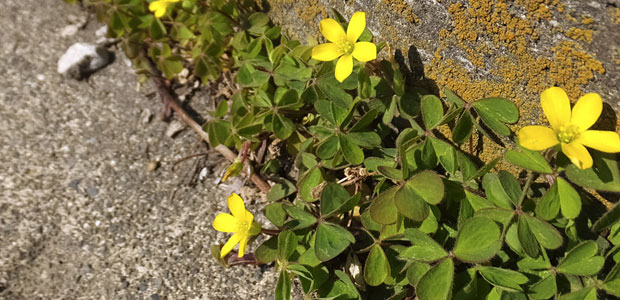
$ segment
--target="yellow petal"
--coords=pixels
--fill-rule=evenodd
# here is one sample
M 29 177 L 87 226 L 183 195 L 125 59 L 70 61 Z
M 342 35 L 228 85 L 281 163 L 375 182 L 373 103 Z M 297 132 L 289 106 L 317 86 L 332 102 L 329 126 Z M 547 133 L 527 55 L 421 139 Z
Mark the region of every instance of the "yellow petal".
M 376 59 L 377 54 L 376 45 L 372 43 L 368 42 L 359 42 L 354 45 L 354 50 L 352 53 L 353 57 L 359 61 L 364 62 L 365 62 Z
M 313 47 L 312 52 L 312 58 L 316 60 L 323 61 L 331 61 L 337 58 L 343 54 L 338 46 L 334 43 L 327 43 L 321 44 Z
M 166 11 L 166 7 L 164 6 L 161 7 L 156 10 L 155 15 L 156 18 L 160 18 L 164 15 Z
M 620 137 L 617 133 L 612 131 L 607 131 L 589 130 L 580 134 L 580 135 L 577 141 L 587 147 L 595 149 L 604 152 L 611 153 L 615 153 L 620 152 Z
M 352 55 L 343 55 L 338 61 L 336 65 L 335 71 L 335 75 L 336 79 L 340 82 L 342 82 L 352 73 L 353 65 L 353 59 Z
M 240 257 L 240 258 L 244 256 L 248 241 L 249 237 L 248 235 L 245 235 L 241 237 L 239 246 L 238 257 Z
M 347 37 L 350 43 L 354 44 L 362 34 L 366 26 L 365 13 L 363 12 L 355 12 L 351 18 L 349 24 L 347 28 Z
M 331 42 L 338 42 L 346 39 L 346 35 L 343 29 L 337 21 L 333 19 L 327 18 L 329 19 L 324 19 L 320 22 L 319 27 L 320 31 L 327 40 Z
M 562 151 L 571 161 L 574 164 L 581 169 L 587 169 L 592 167 L 593 162 L 592 158 L 586 148 L 576 140 L 568 144 L 561 144 Z
M 252 213 L 246 210 L 246 223 L 247 227 L 243 229 L 247 232 L 249 232 L 251 229 L 253 222 L 254 217 Z
M 152 12 L 154 12 L 160 9 L 161 5 L 162 6 L 166 7 L 165 6 L 161 1 L 154 1 L 149 4 L 149 10 Z
M 570 123 L 579 127 L 581 133 L 591 127 L 598 119 L 602 111 L 602 99 L 598 94 L 594 93 L 588 93 L 581 97 L 574 106 L 572 110 L 571 120 Z
M 240 221 L 245 221 L 246 219 L 246 210 L 244 205 L 243 200 L 240 196 L 235 193 L 233 193 L 227 198 L 227 202 L 230 212 L 231 210 L 232 215 Z
M 570 102 L 566 93 L 564 90 L 558 87 L 552 87 L 545 90 L 541 95 L 541 106 L 552 128 L 557 132 L 560 126 L 568 124 L 571 117 Z
M 230 253 L 235 246 L 235 245 L 241 241 L 242 235 L 238 233 L 235 233 L 234 235 L 229 238 L 229 239 L 221 249 L 220 253 L 220 257 L 224 257 L 229 253 Z
M 527 126 L 522 128 L 518 131 L 517 135 L 519 139 L 519 143 L 525 148 L 532 150 L 538 151 L 546 149 L 555 145 L 559 143 L 557 137 L 552 129 L 547 127 L 541 126 Z
M 229 214 L 225 213 L 221 213 L 216 216 L 216 217 L 213 222 L 213 226 L 217 231 L 224 232 L 236 232 L 238 229 L 238 223 L 236 218 Z

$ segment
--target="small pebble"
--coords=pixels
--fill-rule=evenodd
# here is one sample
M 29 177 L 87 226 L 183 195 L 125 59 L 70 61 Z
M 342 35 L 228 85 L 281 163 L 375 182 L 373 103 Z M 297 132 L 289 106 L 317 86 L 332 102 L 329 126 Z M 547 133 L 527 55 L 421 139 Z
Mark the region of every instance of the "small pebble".
M 182 130 L 184 129 L 185 125 L 182 123 L 176 120 L 173 120 L 169 125 L 165 133 L 166 135 L 167 136 L 172 138 Z
M 159 166 L 160 165 L 159 161 L 153 160 L 154 161 L 150 161 L 147 166 L 147 170 L 148 172 L 152 172 L 156 170 Z

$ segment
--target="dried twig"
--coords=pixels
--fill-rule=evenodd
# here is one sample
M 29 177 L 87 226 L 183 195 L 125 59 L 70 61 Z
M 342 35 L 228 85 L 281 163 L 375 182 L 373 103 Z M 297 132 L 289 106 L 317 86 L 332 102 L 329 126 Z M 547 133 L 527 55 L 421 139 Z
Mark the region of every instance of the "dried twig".
M 144 50 L 143 55 L 148 62 L 151 70 L 151 78 L 157 87 L 160 96 L 166 108 L 172 109 L 179 117 L 183 121 L 199 135 L 205 142 L 209 143 L 208 133 L 202 130 L 202 126 L 195 121 L 185 110 L 178 101 L 178 100 L 173 97 L 168 84 L 154 64 L 152 60 L 148 57 Z M 267 193 L 271 188 L 259 175 L 249 172 L 252 168 L 244 167 L 243 172 L 249 176 L 251 181 L 264 193 Z M 235 153 L 227 147 L 223 145 L 219 145 L 213 148 L 230 161 L 234 161 L 237 157 Z M 249 166 L 249 161 L 245 163 Z

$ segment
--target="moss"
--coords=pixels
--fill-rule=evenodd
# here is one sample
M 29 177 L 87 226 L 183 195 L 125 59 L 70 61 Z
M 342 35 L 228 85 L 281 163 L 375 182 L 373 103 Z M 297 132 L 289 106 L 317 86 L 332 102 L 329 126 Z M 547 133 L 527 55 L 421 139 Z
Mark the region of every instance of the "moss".
M 382 3 L 390 7 L 394 11 L 401 16 L 410 23 L 419 24 L 419 19 L 413 11 L 412 7 L 403 0 L 382 0 Z
M 578 29 L 580 28 L 572 27 L 574 28 L 570 28 L 566 33 L 566 36 L 572 39 L 576 40 L 585 41 L 589 43 L 591 43 L 592 42 L 593 32 L 592 30 L 582 29 Z

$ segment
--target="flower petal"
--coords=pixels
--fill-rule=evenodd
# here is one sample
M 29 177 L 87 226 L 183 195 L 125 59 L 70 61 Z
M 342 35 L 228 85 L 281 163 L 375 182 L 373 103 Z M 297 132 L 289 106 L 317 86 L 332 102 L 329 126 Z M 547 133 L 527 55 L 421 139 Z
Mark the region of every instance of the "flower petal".
M 221 213 L 217 215 L 212 224 L 215 230 L 222 232 L 236 232 L 238 229 L 238 223 L 236 218 L 229 214 L 225 213 Z
M 343 54 L 338 46 L 334 43 L 327 43 L 321 44 L 313 47 L 312 52 L 312 58 L 316 60 L 323 61 L 331 61 L 337 58 Z
M 163 3 L 159 1 L 154 1 L 149 4 L 149 9 L 151 12 L 155 12 L 155 11 L 159 10 L 160 7 L 163 6 L 165 7 L 166 6 L 161 4 Z
M 588 93 L 581 97 L 574 106 L 572 110 L 571 120 L 570 123 L 579 127 L 580 131 L 581 132 L 585 131 L 593 125 L 597 121 L 600 116 L 602 112 L 602 99 L 598 94 L 594 93 Z
M 220 253 L 220 257 L 224 257 L 229 253 L 230 253 L 235 246 L 236 244 L 240 242 L 243 236 L 239 233 L 235 233 L 234 235 L 230 237 L 223 247 L 221 249 Z
M 155 12 L 155 16 L 156 18 L 160 18 L 164 15 L 166 11 L 166 7 L 164 6 L 162 6 L 158 8 Z
M 519 139 L 519 143 L 525 148 L 532 150 L 538 151 L 546 149 L 555 145 L 559 143 L 557 137 L 552 129 L 547 127 L 541 126 L 525 126 L 518 131 L 517 135 Z
M 246 210 L 246 223 L 247 227 L 243 229 L 247 232 L 249 232 L 251 229 L 253 222 L 254 217 L 252 213 L 251 212 Z
M 567 124 L 570 120 L 571 116 L 570 101 L 565 91 L 558 87 L 552 87 L 545 90 L 541 95 L 541 106 L 552 128 L 557 132 L 560 126 Z
M 352 53 L 353 57 L 359 61 L 364 62 L 365 62 L 376 59 L 377 55 L 377 52 L 376 45 L 372 43 L 368 42 L 359 42 L 355 44 L 354 49 Z
M 620 152 L 620 137 L 617 132 L 609 131 L 588 130 L 582 133 L 581 133 L 577 141 L 587 147 L 595 149 L 604 152 L 611 153 L 615 153 Z
M 336 79 L 340 82 L 342 82 L 352 73 L 353 65 L 353 59 L 352 55 L 343 55 L 338 61 L 336 65 L 335 71 L 335 75 Z
M 593 162 L 592 158 L 586 148 L 576 140 L 575 140 L 568 144 L 561 143 L 562 152 L 571 160 L 571 162 L 581 169 L 587 169 L 592 167 Z
M 365 13 L 363 12 L 355 12 L 351 18 L 347 28 L 347 37 L 350 43 L 354 44 L 362 34 L 366 26 Z
M 246 219 L 246 210 L 244 205 L 243 200 L 240 196 L 235 193 L 233 193 L 227 198 L 227 202 L 229 209 L 234 217 L 240 221 L 245 221 Z
M 244 256 L 248 241 L 249 237 L 247 234 L 241 237 L 239 245 L 238 257 L 240 257 L 240 258 Z
M 346 35 L 343 29 L 337 21 L 333 19 L 327 18 L 329 19 L 324 19 L 320 22 L 319 27 L 320 31 L 327 40 L 331 42 L 338 42 L 346 39 Z

